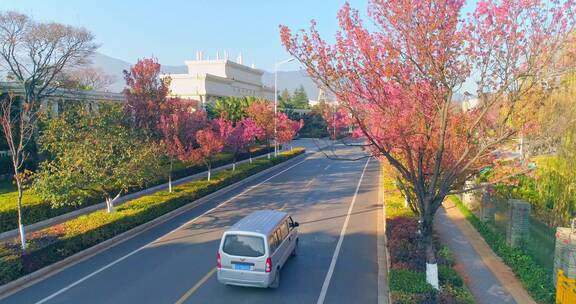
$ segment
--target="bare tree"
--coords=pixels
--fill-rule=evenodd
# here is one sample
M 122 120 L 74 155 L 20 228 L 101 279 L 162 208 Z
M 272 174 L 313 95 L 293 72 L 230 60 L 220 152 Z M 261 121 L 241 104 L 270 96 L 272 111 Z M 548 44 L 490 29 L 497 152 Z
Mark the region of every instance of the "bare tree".
M 116 81 L 116 77 L 112 75 L 105 73 L 102 69 L 90 66 L 71 70 L 63 73 L 62 82 L 64 87 L 69 89 L 90 90 L 105 90 Z
M 28 153 L 25 149 L 28 143 L 32 138 L 34 131 L 34 127 L 36 123 L 37 113 L 33 113 L 29 105 L 24 103 L 20 106 L 17 101 L 20 100 L 11 92 L 3 95 L 0 104 L 0 125 L 5 136 L 12 162 L 15 182 L 16 182 L 18 192 L 17 201 L 17 210 L 19 227 L 22 249 L 25 249 L 25 235 L 22 220 L 22 202 L 24 183 L 26 176 L 24 169 L 24 163 L 28 157 Z
M 8 97 L 1 100 L 1 117 L 2 128 L 11 153 L 14 171 L 14 176 L 18 190 L 18 202 L 19 226 L 22 249 L 26 247 L 24 230 L 21 211 L 23 179 L 22 169 L 24 163 L 29 155 L 25 151 L 26 146 L 34 136 L 40 103 L 42 99 L 61 86 L 57 80 L 63 70 L 71 67 L 84 65 L 98 46 L 93 42 L 94 36 L 87 30 L 57 23 L 42 23 L 34 21 L 27 16 L 16 12 L 9 11 L 0 14 L 0 65 L 12 81 L 18 83 L 23 91 L 21 98 L 16 98 L 11 92 Z

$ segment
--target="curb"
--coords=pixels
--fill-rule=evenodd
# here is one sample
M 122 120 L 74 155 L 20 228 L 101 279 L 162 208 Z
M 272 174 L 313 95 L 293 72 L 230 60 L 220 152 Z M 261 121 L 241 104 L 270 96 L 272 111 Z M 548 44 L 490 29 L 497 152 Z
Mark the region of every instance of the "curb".
M 224 194 L 246 184 L 251 181 L 276 169 L 282 168 L 287 166 L 310 155 L 305 152 L 301 154 L 283 162 L 247 177 L 244 179 L 218 190 L 170 212 L 160 216 L 151 221 L 142 224 L 98 244 L 83 250 L 68 257 L 38 270 L 13 281 L 0 286 L 0 300 L 1 300 L 19 291 L 72 266 L 98 254 L 105 250 L 134 237 L 148 230 L 172 219 L 205 203 L 216 196 Z
M 381 212 L 382 219 L 381 224 L 383 228 L 378 230 L 380 233 L 381 229 L 383 232 L 382 236 L 385 255 L 385 265 L 379 265 L 380 271 L 384 266 L 386 274 L 384 279 L 379 272 L 379 281 L 382 280 L 378 285 L 379 292 L 378 303 L 387 303 L 392 304 L 390 289 L 389 291 L 390 265 L 390 254 L 388 248 L 386 230 L 386 206 L 384 196 L 384 192 L 383 181 L 384 171 L 382 166 L 380 163 L 379 178 L 378 182 L 379 184 L 379 201 L 382 205 L 382 214 Z

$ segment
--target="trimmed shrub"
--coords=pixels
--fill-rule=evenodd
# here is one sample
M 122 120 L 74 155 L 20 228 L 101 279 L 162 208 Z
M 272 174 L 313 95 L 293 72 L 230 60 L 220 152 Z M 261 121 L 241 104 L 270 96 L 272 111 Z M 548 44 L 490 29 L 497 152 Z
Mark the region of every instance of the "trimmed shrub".
M 440 265 L 438 268 L 439 276 L 439 280 L 441 285 L 450 285 L 455 287 L 459 287 L 459 288 L 464 286 L 464 283 L 462 279 L 455 269 L 450 266 Z
M 12 162 L 10 158 L 10 156 L 3 154 L 1 155 L 0 156 L 0 175 L 7 174 L 13 174 L 13 171 Z
M 391 269 L 389 279 L 389 287 L 391 291 L 401 291 L 407 293 L 419 294 L 424 293 L 430 293 L 435 291 L 430 284 L 427 284 L 425 274 L 422 272 L 403 269 Z
M 42 230 L 37 234 L 43 236 L 37 239 L 30 239 L 30 250 L 17 259 L 23 267 L 12 266 L 10 270 L 6 270 L 7 282 L 61 260 L 76 253 L 154 219 L 189 203 L 195 200 L 272 166 L 304 153 L 304 149 L 294 149 L 293 151 L 283 152 L 276 158 L 270 159 L 259 159 L 250 164 L 246 163 L 238 166 L 236 171 L 227 170 L 216 173 L 210 181 L 203 180 L 191 182 L 174 187 L 173 192 L 161 191 L 134 200 L 119 206 L 115 212 L 111 213 L 102 210 L 87 214 L 58 225 Z M 46 245 L 38 247 L 37 242 L 44 243 L 47 236 L 53 239 Z M 2 263 L 15 263 L 10 259 L 2 259 Z
M 9 248 L 5 247 L 4 245 L 0 245 L 0 284 L 4 284 L 13 280 L 19 277 L 22 272 L 23 268 L 20 257 L 16 250 Z
M 386 230 L 388 242 L 387 242 L 390 255 L 390 260 L 393 268 L 405 268 L 410 270 L 419 271 L 425 270 L 425 258 L 424 251 L 419 248 L 418 236 L 415 232 L 418 230 L 417 226 L 417 222 L 415 218 L 396 217 L 398 218 L 387 219 L 387 228 Z

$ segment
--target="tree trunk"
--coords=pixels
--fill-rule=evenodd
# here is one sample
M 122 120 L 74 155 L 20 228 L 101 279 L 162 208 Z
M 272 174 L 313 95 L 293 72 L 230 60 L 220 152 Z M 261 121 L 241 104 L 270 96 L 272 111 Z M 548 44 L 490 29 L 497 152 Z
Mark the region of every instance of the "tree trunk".
M 114 198 L 110 198 L 108 195 L 105 200 L 106 201 L 107 211 L 109 213 L 111 213 L 115 211 L 114 203 L 120 196 L 122 192 L 121 190 Z
M 170 166 L 168 179 L 169 193 L 172 193 L 172 176 L 173 164 L 173 160 L 174 159 L 170 158 Z
M 421 218 L 421 230 L 423 243 L 422 244 L 424 248 L 425 252 L 426 262 L 426 281 L 433 287 L 438 290 L 439 288 L 438 271 L 437 262 L 433 240 L 433 230 L 432 226 L 433 218 L 433 213 L 428 210 L 426 210 Z M 429 207 L 432 204 L 428 204 Z
M 106 201 L 107 212 L 110 213 L 112 213 L 114 210 L 114 208 L 112 200 L 110 197 L 106 197 L 105 201 Z
M 250 149 L 249 151 L 249 161 L 251 165 L 252 163 L 252 157 Z
M 207 176 L 207 180 L 210 181 L 211 179 L 211 163 L 208 163 L 207 166 L 208 172 Z
M 238 153 L 234 153 L 233 163 L 232 168 L 234 172 L 236 168 L 237 154 Z
M 16 177 L 16 181 L 18 192 L 17 204 L 19 233 L 20 237 L 21 247 L 23 251 L 26 250 L 27 245 L 26 242 L 25 232 L 23 223 L 22 208 L 22 202 L 23 192 L 22 185 L 20 179 L 21 178 Z

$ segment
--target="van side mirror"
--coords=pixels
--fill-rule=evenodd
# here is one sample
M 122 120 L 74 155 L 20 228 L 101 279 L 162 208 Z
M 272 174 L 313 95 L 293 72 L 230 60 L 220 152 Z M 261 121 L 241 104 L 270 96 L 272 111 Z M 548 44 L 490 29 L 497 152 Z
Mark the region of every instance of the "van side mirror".
M 293 228 L 298 227 L 299 227 L 299 223 L 297 222 L 293 222 L 291 225 Z

